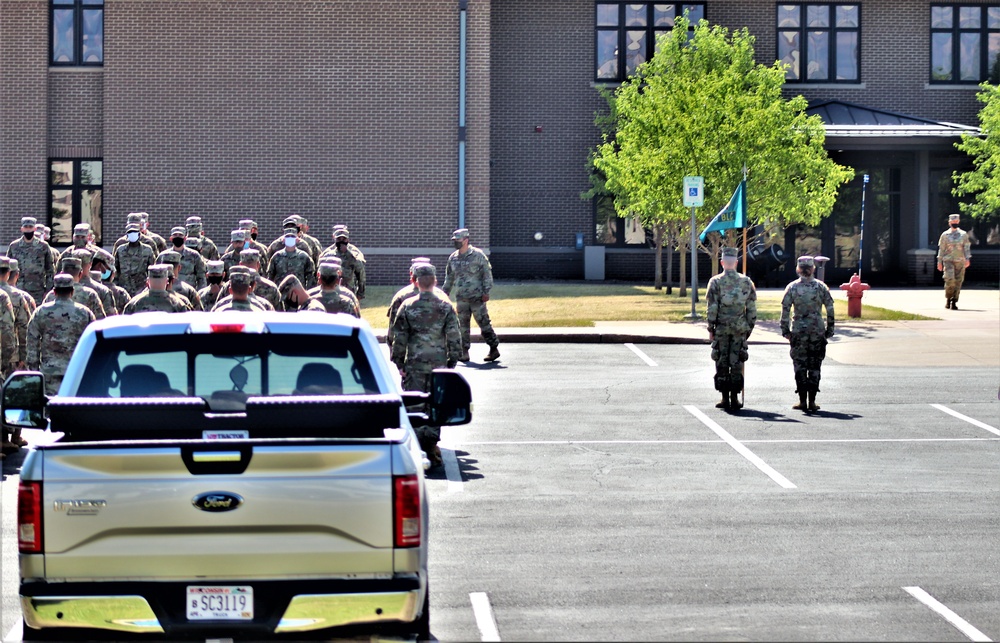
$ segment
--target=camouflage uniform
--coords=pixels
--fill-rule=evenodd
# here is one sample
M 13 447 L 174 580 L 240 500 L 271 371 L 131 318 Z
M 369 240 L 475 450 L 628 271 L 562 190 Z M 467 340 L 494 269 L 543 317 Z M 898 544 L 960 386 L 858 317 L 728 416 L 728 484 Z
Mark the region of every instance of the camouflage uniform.
M 246 303 L 250 308 L 260 311 L 272 311 L 276 310 L 268 300 L 258 296 L 251 292 L 248 296 Z M 232 305 L 234 301 L 233 295 L 226 290 L 220 292 L 227 293 L 218 298 L 211 310 L 213 312 L 232 309 Z
M 17 363 L 20 359 L 19 341 L 16 326 L 15 312 L 10 297 L 5 290 L 0 289 L 0 370 L 4 377 L 15 369 Z
M 387 316 L 389 320 L 386 341 L 387 346 L 391 349 L 394 337 L 393 325 L 399 309 L 403 302 L 418 295 L 420 291 L 415 283 L 403 288 L 396 292 L 391 301 L 387 311 Z M 451 304 L 450 300 L 445 292 L 439 288 L 435 286 L 433 292 L 443 300 Z
M 0 281 L 0 291 L 4 292 L 11 301 L 15 332 L 17 339 L 17 362 L 26 362 L 27 328 L 35 307 L 33 303 L 29 303 L 27 293 L 10 285 L 4 281 Z M 6 341 L 2 345 L 6 348 Z
M 96 319 L 105 319 L 106 313 L 96 290 L 87 287 L 78 281 L 74 281 L 72 285 L 74 291 L 72 297 L 74 302 L 84 305 L 94 314 Z M 80 258 L 71 256 L 65 259 L 62 263 L 75 265 L 76 271 L 82 278 Z M 47 292 L 42 304 L 54 300 L 55 296 L 54 290 Z
M 53 395 L 57 393 L 69 361 L 78 341 L 87 325 L 95 320 L 93 313 L 87 308 L 70 299 L 58 298 L 39 307 L 29 322 L 27 335 L 26 364 L 29 369 L 41 371 L 44 377 L 46 394 Z
M 213 293 L 212 291 L 213 285 L 208 285 L 198 291 L 198 295 L 204 309 L 209 311 L 213 310 L 221 294 L 224 292 L 220 283 L 218 290 Z
M 19 283 L 21 288 L 31 294 L 36 300 L 41 299 L 52 286 L 52 281 L 54 273 L 54 264 L 51 249 L 47 243 L 36 237 L 29 242 L 22 237 L 10 243 L 6 256 L 19 262 L 21 277 Z
M 800 407 L 806 409 L 805 397 L 808 393 L 810 401 L 808 407 L 812 410 L 816 410 L 814 402 L 821 376 L 821 365 L 825 356 L 827 341 L 834 333 L 834 302 L 826 284 L 812 277 L 802 277 L 789 284 L 784 290 L 780 320 L 781 334 L 790 341 L 790 355 L 793 362 L 797 392 L 800 397 Z M 810 258 L 799 258 L 799 266 L 812 265 Z M 821 315 L 824 306 L 827 312 L 825 323 Z M 807 259 L 811 262 L 803 263 Z
M 435 368 L 453 367 L 458 360 L 462 351 L 461 336 L 457 317 L 453 306 L 431 292 L 421 292 L 418 296 L 406 300 L 400 306 L 393 326 L 394 338 L 390 359 L 405 373 L 402 383 L 403 389 L 430 392 L 432 372 Z M 422 426 L 415 429 L 423 449 L 436 464 L 441 462 L 436 445 L 440 438 L 440 427 Z
M 111 316 L 119 314 L 119 308 L 112 290 L 103 284 L 91 278 L 89 271 L 84 271 L 81 275 L 80 284 L 95 291 L 98 295 L 100 301 L 104 312 L 106 316 Z
M 203 311 L 204 307 L 196 289 L 189 284 L 179 279 L 175 279 L 169 288 L 173 293 L 187 300 L 190 305 L 192 310 L 199 311 Z
M 207 285 L 206 276 L 206 261 L 199 252 L 186 246 L 173 249 L 181 255 L 180 262 L 180 272 L 178 278 L 197 289 L 203 288 Z
M 118 282 L 130 295 L 134 296 L 145 288 L 148 267 L 154 263 L 155 255 L 148 245 L 140 243 L 134 245 L 127 243 L 114 250 L 115 266 L 118 277 Z
M 225 311 L 234 310 L 239 311 L 258 312 L 264 309 L 256 305 L 249 299 L 241 301 L 234 300 L 230 295 L 225 302 L 222 301 L 212 310 L 217 311 Z
M 316 266 L 308 254 L 296 248 L 293 252 L 283 251 L 275 254 L 271 259 L 267 272 L 267 277 L 273 282 L 279 282 L 287 275 L 292 274 L 296 276 L 305 287 L 309 288 L 316 284 Z
M 310 298 L 321 304 L 328 313 L 345 313 L 360 318 L 360 312 L 354 302 L 343 295 L 341 289 L 336 288 L 329 290 L 323 290 L 317 295 Z
M 322 253 L 320 257 L 321 262 L 325 259 L 332 257 L 340 259 L 343 272 L 342 281 L 342 285 L 356 294 L 359 299 L 363 299 L 365 295 L 366 275 L 365 262 L 361 260 L 353 253 L 349 249 L 345 249 L 341 251 L 337 250 L 336 246 L 332 246 L 332 252 L 329 248 Z
M 739 408 L 738 394 L 744 387 L 743 363 L 748 359 L 747 340 L 756 323 L 756 292 L 752 279 L 733 270 L 725 270 L 709 280 L 706 294 L 708 331 L 713 334 L 711 355 L 716 364 L 715 387 L 723 396 L 722 408 Z
M 281 298 L 276 284 L 272 281 L 262 276 L 258 273 L 256 278 L 256 282 L 254 288 L 254 294 L 259 297 L 269 302 L 275 310 L 280 310 L 281 302 Z
M 492 327 L 486 303 L 482 297 L 488 296 L 493 284 L 492 268 L 484 252 L 470 244 L 464 255 L 458 249 L 450 255 L 446 269 L 446 275 L 442 290 L 450 296 L 454 293 L 461 332 L 463 351 L 463 359 L 468 359 L 470 340 L 471 320 L 474 316 L 480 329 L 483 339 L 491 349 L 490 355 L 499 355 L 497 349 L 499 342 L 498 338 Z
M 123 314 L 129 314 L 152 311 L 173 312 L 184 312 L 192 310 L 188 301 L 175 293 L 168 291 L 152 291 L 147 289 L 132 298 L 123 309 Z
M 206 261 L 217 260 L 220 258 L 220 254 L 216 244 L 210 239 L 204 236 L 199 236 L 197 248 L 198 251 Z
M 946 307 L 957 309 L 957 303 L 964 280 L 964 275 L 967 261 L 971 260 L 971 242 L 967 232 L 958 228 L 947 230 L 941 234 L 938 242 L 937 263 L 942 267 L 945 285 Z M 958 220 L 951 215 L 949 220 Z

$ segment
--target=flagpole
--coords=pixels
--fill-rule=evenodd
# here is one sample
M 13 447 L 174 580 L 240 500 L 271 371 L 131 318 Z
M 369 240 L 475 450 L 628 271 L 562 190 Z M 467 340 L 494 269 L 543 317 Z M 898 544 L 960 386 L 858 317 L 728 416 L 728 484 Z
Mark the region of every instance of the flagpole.
M 863 177 L 863 183 L 861 207 L 861 219 L 859 241 L 858 277 L 861 278 L 862 268 L 862 259 L 863 243 L 864 225 L 865 203 L 865 198 L 867 186 L 869 182 L 869 176 L 866 172 Z

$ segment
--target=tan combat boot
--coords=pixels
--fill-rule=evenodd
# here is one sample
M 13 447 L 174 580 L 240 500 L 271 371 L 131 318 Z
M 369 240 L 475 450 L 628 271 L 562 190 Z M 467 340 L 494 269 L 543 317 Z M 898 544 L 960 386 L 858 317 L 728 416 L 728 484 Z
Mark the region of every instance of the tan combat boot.
M 816 396 L 816 391 L 810 391 L 808 394 L 808 411 L 813 412 L 820 410 L 820 407 L 817 405 L 815 400 Z
M 805 411 L 808 410 L 808 406 L 806 396 L 806 392 L 802 391 L 798 393 L 799 397 L 799 403 L 791 407 L 795 410 L 801 410 Z
M 740 410 L 743 406 L 739 399 L 739 393 L 736 391 L 730 391 L 730 408 L 733 410 Z
M 483 360 L 487 362 L 492 362 L 498 360 L 500 356 L 500 352 L 496 346 L 492 346 L 488 354 Z
M 459 360 L 463 362 L 467 362 L 471 361 L 470 355 L 468 349 L 464 349 Z

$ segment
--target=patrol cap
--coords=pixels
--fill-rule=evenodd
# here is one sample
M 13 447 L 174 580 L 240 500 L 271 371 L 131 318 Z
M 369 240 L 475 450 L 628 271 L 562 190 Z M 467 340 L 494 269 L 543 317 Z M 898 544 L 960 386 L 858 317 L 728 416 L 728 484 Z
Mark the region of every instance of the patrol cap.
M 738 258 L 738 249 L 730 247 L 726 247 L 722 248 L 721 255 L 724 258 Z
M 71 275 L 63 272 L 55 275 L 53 279 L 53 288 L 73 288 L 74 282 L 74 277 Z
M 349 231 L 346 226 L 339 226 L 334 229 L 333 235 L 335 239 L 342 238 L 349 239 Z
M 240 229 L 249 230 L 249 229 L 258 227 L 256 222 L 251 219 L 241 219 L 239 222 Z
M 255 263 L 259 262 L 260 258 L 260 252 L 256 249 L 251 248 L 249 249 L 244 249 L 240 252 L 239 256 L 241 263 Z
M 953 214 L 949 214 L 949 222 L 956 222 L 960 221 L 960 214 L 954 213 Z
M 225 264 L 220 260 L 211 260 L 207 262 L 206 271 L 206 275 L 220 275 L 224 274 L 225 270 Z
M 132 212 L 127 215 L 127 223 L 141 223 L 143 217 L 143 213 L 137 212 Z
M 814 267 L 814 256 L 800 256 L 797 261 L 799 267 Z
M 85 223 L 75 225 L 72 233 L 74 237 L 82 236 L 85 237 L 89 235 L 91 231 L 90 225 Z
M 466 228 L 461 228 L 454 231 L 452 236 L 452 240 L 457 240 L 469 238 L 469 230 Z
M 77 258 L 84 264 L 92 263 L 95 253 L 89 249 L 85 248 L 81 248 L 77 249 L 74 249 L 71 254 L 72 257 Z
M 114 258 L 112 254 L 103 248 L 99 248 L 95 253 L 93 261 L 100 261 L 109 267 L 113 269 L 114 265 Z
M 284 230 L 283 237 L 287 238 L 288 237 L 296 238 L 298 235 L 297 230 L 289 229 Z
M 299 215 L 294 215 L 298 217 L 299 223 L 301 225 L 308 225 L 308 220 L 306 217 Z
M 282 298 L 287 298 L 292 289 L 302 287 L 301 281 L 293 274 L 289 274 L 279 283 L 278 288 L 280 294 Z
M 326 262 L 320 263 L 319 272 L 320 277 L 331 277 L 340 276 L 342 273 L 342 267 L 340 263 Z
M 414 257 L 411 261 L 411 265 L 417 264 L 420 263 L 431 263 L 431 259 L 428 257 Z
M 9 257 L 5 256 L 0 256 L 0 270 L 9 270 L 10 266 L 10 261 Z
M 189 228 L 194 227 L 202 227 L 202 220 L 200 216 L 188 216 L 185 222 L 185 226 Z
M 37 224 L 37 219 L 34 217 L 21 217 L 21 227 L 35 227 Z
M 431 263 L 421 263 L 413 265 L 413 274 L 415 278 L 418 278 L 426 276 L 436 276 L 436 269 Z
M 82 261 L 80 257 L 73 255 L 62 257 L 61 264 L 61 269 L 64 271 L 71 268 L 79 272 L 82 268 Z
M 186 238 L 187 233 L 186 228 L 182 226 L 176 226 L 171 228 L 170 237 L 181 236 Z
M 171 274 L 173 269 L 169 264 L 158 263 L 148 266 L 147 273 L 148 278 L 153 279 L 167 278 Z
M 184 246 L 194 249 L 197 249 L 199 244 L 199 239 L 196 237 L 192 237 L 190 236 L 185 238 Z
M 231 271 L 230 280 L 231 285 L 246 285 L 248 286 L 254 282 L 254 278 L 250 272 L 238 271 Z
M 19 273 L 19 264 L 18 260 L 12 258 L 8 258 L 10 273 Z
M 130 223 L 126 226 L 125 231 L 126 229 L 126 234 L 130 232 L 140 232 L 140 228 L 139 224 L 135 223 Z
M 167 250 L 160 253 L 157 258 L 157 263 L 176 265 L 180 264 L 181 258 L 181 254 L 172 250 Z
M 238 229 L 240 230 L 235 230 L 231 231 L 231 242 L 244 241 L 246 237 L 246 231 L 242 229 Z
M 249 267 L 237 264 L 233 266 L 229 269 L 230 278 L 233 274 L 240 273 L 248 274 L 252 271 Z
M 287 227 L 292 226 L 298 227 L 301 222 L 301 218 L 297 215 L 290 215 L 283 220 L 283 227 Z

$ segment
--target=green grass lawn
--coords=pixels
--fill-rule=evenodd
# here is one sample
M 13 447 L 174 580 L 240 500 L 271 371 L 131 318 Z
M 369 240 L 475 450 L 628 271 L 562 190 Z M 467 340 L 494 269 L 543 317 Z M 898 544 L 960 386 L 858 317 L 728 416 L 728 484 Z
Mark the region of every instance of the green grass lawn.
M 683 321 L 685 315 L 691 312 L 690 293 L 682 299 L 676 287 L 671 295 L 650 286 L 608 284 L 510 283 L 494 285 L 489 304 L 489 313 L 495 327 L 590 327 L 597 321 Z M 390 300 L 398 287 L 373 286 L 366 289 L 366 299 L 362 301 L 362 315 L 375 329 L 386 329 L 388 321 L 386 313 Z M 758 295 L 758 319 L 777 320 L 780 316 L 780 292 L 770 291 Z M 863 309 L 863 321 L 929 319 L 921 316 L 866 305 Z M 847 302 L 836 300 L 837 320 L 847 320 Z M 700 314 L 705 313 L 705 290 L 700 289 L 697 309 Z

